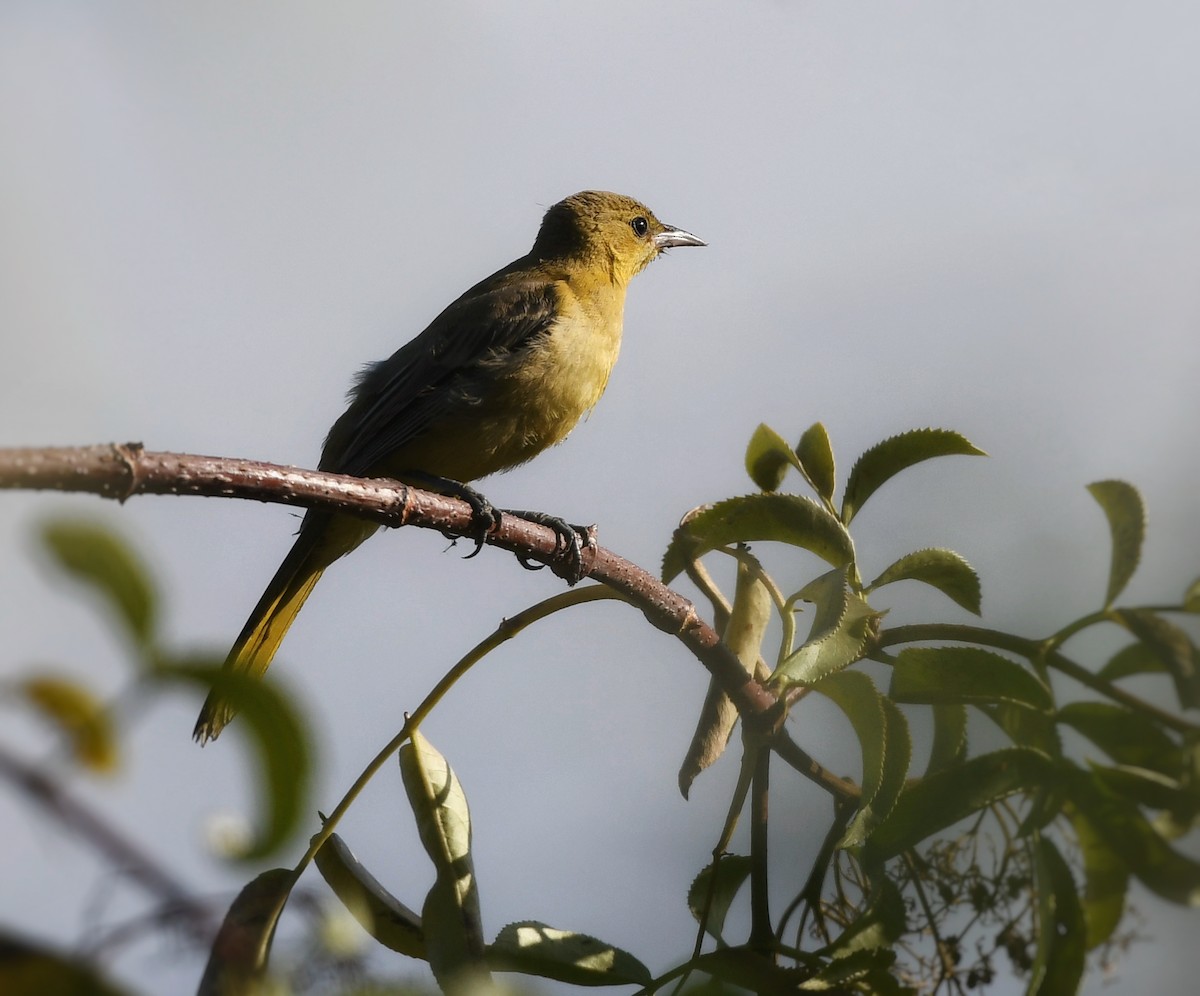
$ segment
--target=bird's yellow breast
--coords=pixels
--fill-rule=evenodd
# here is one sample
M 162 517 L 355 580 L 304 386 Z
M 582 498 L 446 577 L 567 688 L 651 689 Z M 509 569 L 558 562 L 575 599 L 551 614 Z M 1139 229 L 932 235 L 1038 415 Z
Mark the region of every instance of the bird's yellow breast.
M 475 406 L 440 421 L 394 456 L 395 472 L 411 467 L 457 481 L 471 481 L 517 466 L 563 440 L 601 397 L 618 355 L 622 331 L 624 288 L 606 284 L 583 289 L 564 280 L 554 284 L 559 303 L 556 320 L 542 333 L 495 360 L 486 394 Z

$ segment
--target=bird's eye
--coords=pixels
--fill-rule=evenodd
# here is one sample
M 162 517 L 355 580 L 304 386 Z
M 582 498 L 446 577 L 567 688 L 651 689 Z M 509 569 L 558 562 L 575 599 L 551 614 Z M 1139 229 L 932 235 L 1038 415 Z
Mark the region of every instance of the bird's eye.
M 649 225 L 647 219 L 642 216 L 636 216 L 630 223 L 635 235 L 640 238 L 645 237 L 649 229 Z

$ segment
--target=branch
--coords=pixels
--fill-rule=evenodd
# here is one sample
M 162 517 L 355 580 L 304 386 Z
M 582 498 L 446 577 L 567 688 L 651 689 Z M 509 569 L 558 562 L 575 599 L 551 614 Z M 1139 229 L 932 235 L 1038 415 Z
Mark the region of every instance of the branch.
M 139 442 L 80 447 L 0 449 L 0 489 L 49 490 L 91 493 L 123 502 L 134 495 L 150 494 L 240 498 L 341 512 L 392 527 L 409 525 L 460 535 L 472 534 L 472 513 L 467 503 L 385 479 L 365 479 L 239 459 L 147 451 Z M 636 565 L 599 546 L 589 545 L 584 552 L 584 574 L 620 593 L 639 608 L 654 627 L 677 638 L 705 666 L 736 705 L 746 724 L 769 730 L 782 720 L 782 707 L 777 698 L 746 673 L 739 661 L 723 644 L 715 631 L 698 617 L 691 602 Z M 509 514 L 485 538 L 486 543 L 552 567 L 561 567 L 558 541 L 552 529 Z

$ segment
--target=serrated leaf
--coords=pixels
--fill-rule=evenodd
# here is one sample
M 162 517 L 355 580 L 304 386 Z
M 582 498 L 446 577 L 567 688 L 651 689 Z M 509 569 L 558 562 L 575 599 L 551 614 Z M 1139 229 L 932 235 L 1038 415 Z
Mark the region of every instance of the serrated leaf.
M 1173 679 L 1181 705 L 1187 708 L 1200 707 L 1200 655 L 1186 632 L 1166 619 L 1147 609 L 1117 609 L 1110 612 L 1110 617 L 1123 626 L 1144 643 L 1158 656 Z
M 427 957 L 420 917 L 396 898 L 361 864 L 337 833 L 329 835 L 314 857 L 314 863 L 325 881 L 349 912 L 372 937 L 390 949 L 414 958 L 423 959 Z
M 977 647 L 946 647 L 909 647 L 901 651 L 894 664 L 890 695 L 897 702 L 986 704 L 1005 702 L 1045 712 L 1053 707 L 1052 693 L 1032 672 L 1006 657 Z
M 1052 760 L 1043 753 L 1025 748 L 1009 748 L 970 759 L 953 768 L 933 774 L 907 785 L 889 816 L 873 833 L 864 847 L 868 864 L 885 861 L 996 801 L 1016 793 L 1030 793 L 1054 780 Z
M 832 500 L 836 484 L 836 466 L 829 436 L 822 423 L 818 422 L 808 428 L 802 435 L 795 450 L 796 455 L 806 476 L 819 495 L 828 501 Z
M 1088 484 L 1088 490 L 1107 516 L 1112 538 L 1112 548 L 1108 586 L 1104 606 L 1109 607 L 1125 587 L 1138 566 L 1145 533 L 1145 513 L 1142 498 L 1136 488 L 1127 482 L 1116 480 L 1106 480 Z
M 1146 643 L 1134 642 L 1116 652 L 1099 672 L 1098 677 L 1111 682 L 1126 677 L 1139 674 L 1166 672 L 1166 667 L 1159 656 Z
M 140 559 L 129 545 L 106 527 L 86 520 L 64 518 L 46 522 L 41 529 L 42 542 L 59 567 L 98 592 L 113 609 L 139 647 L 147 645 L 153 637 L 157 614 L 155 589 Z
M 1114 933 L 1124 913 L 1129 874 L 1127 866 L 1099 835 L 1085 816 L 1072 807 L 1071 818 L 1083 863 L 1086 883 L 1082 898 L 1082 909 L 1086 926 L 1086 948 L 1091 950 L 1106 942 Z
M 995 702 L 991 704 L 977 704 L 977 708 L 997 725 L 1011 740 L 1015 746 L 1032 748 L 1056 759 L 1063 753 L 1059 733 L 1052 714 L 1009 702 Z
M 799 984 L 798 989 L 804 992 L 834 992 L 840 994 L 849 992 L 846 985 L 857 983 L 864 986 L 870 984 L 869 993 L 880 993 L 879 987 L 875 982 L 886 985 L 885 979 L 891 978 L 888 970 L 895 961 L 896 955 L 893 950 L 873 948 L 856 951 L 834 960 L 825 965 L 815 975 Z
M 949 767 L 961 760 L 965 753 L 967 744 L 967 712 L 964 705 L 957 703 L 936 703 L 931 706 L 934 725 L 933 739 L 929 760 L 925 774 L 928 775 Z
M 260 996 L 264 991 L 264 976 L 276 926 L 296 879 L 294 869 L 272 869 L 262 873 L 243 888 L 230 907 L 213 943 L 197 996 Z
M 512 971 L 580 986 L 648 985 L 653 977 L 646 966 L 629 953 L 588 935 L 561 930 L 536 921 L 523 921 L 506 925 L 487 949 L 488 965 L 495 971 Z
M 860 659 L 870 637 L 875 631 L 882 614 L 877 612 L 863 599 L 844 588 L 845 579 L 840 571 L 824 575 L 806 588 L 810 598 L 819 599 L 809 639 L 777 666 L 770 679 L 771 684 L 784 687 L 794 684 L 811 685 L 839 671 Z M 834 592 L 835 581 L 844 585 L 838 593 Z
M 764 423 L 760 423 L 752 435 L 746 451 L 745 462 L 746 469 L 752 481 L 764 492 L 773 492 L 778 489 L 784 478 L 789 467 L 795 466 L 799 469 L 798 461 L 790 446 L 779 434 Z
M 429 964 L 441 988 L 481 982 L 488 979 L 477 882 L 471 850 L 471 823 L 465 792 L 447 761 L 419 731 L 414 731 L 411 740 L 400 749 L 399 761 L 406 794 L 415 817 L 420 838 L 434 866 L 437 878 L 426 897 L 421 916 Z
M 1077 991 L 1084 969 L 1086 928 L 1077 890 L 1069 868 L 1059 852 L 1048 838 L 1042 836 L 1037 842 L 1034 861 L 1035 891 L 1037 898 L 1038 923 L 1037 946 L 1027 991 L 1030 996 L 1059 996 Z
M 910 553 L 893 563 L 866 588 L 868 592 L 901 580 L 918 580 L 940 591 L 961 607 L 977 615 L 981 615 L 981 589 L 978 575 L 966 560 L 955 552 L 947 549 L 929 548 Z
M 911 742 L 904 717 L 892 702 L 881 696 L 868 676 L 858 671 L 840 671 L 816 683 L 812 688 L 834 702 L 847 716 L 859 741 L 862 760 L 862 788 L 858 810 L 837 845 L 844 848 L 859 846 L 890 811 L 903 787 L 911 757 Z
M 877 876 L 872 879 L 872 891 L 869 901 L 858 917 L 849 924 L 840 936 L 831 943 L 824 953 L 835 959 L 855 951 L 879 949 L 890 949 L 897 939 L 907 930 L 906 913 L 904 900 L 896 884 L 887 876 Z
M 118 748 L 115 729 L 107 708 L 85 687 L 71 679 L 40 673 L 19 682 L 15 687 L 39 712 L 58 729 L 68 744 L 76 763 L 97 774 L 110 774 L 116 770 L 118 762 Z
M 774 607 L 769 590 L 763 580 L 761 564 L 744 550 L 738 561 L 734 599 L 722 637 L 729 649 L 740 661 L 748 674 L 753 674 L 761 653 L 762 641 Z M 686 799 L 695 777 L 719 758 L 724 751 L 739 714 L 732 701 L 715 679 L 711 678 L 694 734 L 678 774 L 678 783 L 682 794 Z
M 932 458 L 950 455 L 987 455 L 958 433 L 945 429 L 924 428 L 906 432 L 888 438 L 864 452 L 852 468 L 846 486 L 842 507 L 842 521 L 848 525 L 869 497 L 890 478 L 911 466 Z
M 1180 810 L 1196 801 L 1181 785 L 1179 781 L 1154 770 L 1127 765 L 1107 766 L 1089 762 L 1090 769 L 1100 782 L 1115 793 L 1149 809 L 1164 810 Z
M 1119 764 L 1153 769 L 1171 777 L 1179 777 L 1183 767 L 1183 756 L 1179 745 L 1149 716 L 1123 706 L 1105 702 L 1074 702 L 1064 706 L 1057 712 L 1057 721 L 1074 729 L 1093 743 Z
M 752 861 L 748 856 L 726 854 L 721 857 L 714 867 L 712 862 L 696 876 L 688 890 L 687 903 L 689 910 L 698 923 L 702 924 L 706 933 L 720 941 L 728 911 L 751 871 Z
M 843 567 L 853 559 L 853 546 L 850 536 L 838 520 L 815 502 L 801 496 L 786 494 L 755 494 L 730 499 L 695 510 L 687 516 L 673 538 L 664 556 L 663 579 L 667 584 L 682 572 L 690 560 L 719 547 L 736 543 L 768 540 L 788 543 L 809 550 L 835 567 Z
M 1071 799 L 1105 843 L 1126 862 L 1132 874 L 1160 897 L 1181 905 L 1200 906 L 1200 864 L 1172 849 L 1142 814 L 1136 805 L 1113 792 L 1092 773 L 1065 764 L 1060 774 Z
M 152 676 L 157 680 L 183 683 L 200 688 L 204 692 L 217 688 L 223 698 L 234 704 L 242 718 L 237 726 L 251 743 L 258 761 L 258 777 L 253 794 L 261 801 L 261 825 L 254 841 L 238 858 L 246 861 L 259 860 L 287 841 L 298 827 L 311 789 L 312 767 L 310 744 L 296 707 L 279 682 L 266 683 L 251 675 L 222 667 L 224 661 L 218 658 L 192 657 L 159 660 Z

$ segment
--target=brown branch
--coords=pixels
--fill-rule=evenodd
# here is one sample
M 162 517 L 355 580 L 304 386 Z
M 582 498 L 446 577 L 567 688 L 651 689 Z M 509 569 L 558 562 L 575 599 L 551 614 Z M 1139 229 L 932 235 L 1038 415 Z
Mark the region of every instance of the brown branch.
M 384 479 L 363 479 L 253 461 L 145 450 L 140 443 L 53 448 L 0 449 L 0 489 L 43 489 L 91 493 L 123 501 L 135 495 L 150 494 L 241 498 L 338 511 L 394 527 L 410 525 L 461 535 L 472 533 L 471 511 L 467 503 Z M 599 546 L 589 545 L 584 554 L 584 575 L 611 587 L 637 605 L 652 625 L 680 640 L 709 671 L 735 703 L 745 722 L 760 729 L 777 727 L 783 715 L 779 700 L 749 675 L 712 628 L 699 618 L 692 603 L 634 564 Z M 507 514 L 484 542 L 561 570 L 563 565 L 553 530 Z

